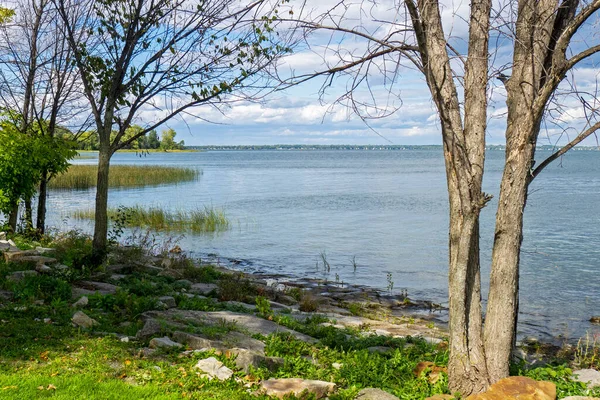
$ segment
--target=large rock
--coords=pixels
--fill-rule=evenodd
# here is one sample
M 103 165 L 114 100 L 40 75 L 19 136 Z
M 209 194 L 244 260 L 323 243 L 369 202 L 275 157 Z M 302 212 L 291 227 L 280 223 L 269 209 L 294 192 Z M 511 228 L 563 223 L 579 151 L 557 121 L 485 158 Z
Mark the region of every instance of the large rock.
M 452 400 L 456 399 L 456 397 L 452 395 L 446 394 L 438 394 L 433 396 L 432 396 L 425 399 L 426 400 Z
M 190 293 L 199 294 L 201 295 L 209 293 L 217 289 L 218 285 L 211 283 L 196 283 L 192 284 L 189 290 Z
M 360 390 L 355 400 L 399 400 L 399 398 L 391 394 L 380 389 L 374 388 L 367 388 Z
M 239 332 L 232 331 L 227 333 L 222 337 L 222 341 L 224 345 L 230 348 L 241 348 L 246 349 L 252 351 L 261 355 L 265 355 L 265 344 L 261 341 L 248 336 L 243 334 Z
M 158 349 L 159 348 L 169 348 L 182 347 L 182 344 L 174 341 L 167 337 L 164 337 L 160 338 L 154 338 L 150 340 L 149 345 L 150 348 Z
M 305 380 L 298 378 L 294 378 L 276 379 L 272 378 L 265 381 L 261 382 L 261 390 L 264 394 L 282 399 L 286 396 L 290 395 L 294 395 L 298 397 L 303 393 L 306 392 L 314 395 L 316 399 L 327 397 L 335 388 L 335 384 L 331 382 L 320 381 L 316 380 Z
M 175 308 L 177 305 L 175 298 L 171 296 L 162 296 L 157 299 L 166 306 L 164 307 L 166 308 Z
M 215 378 L 222 381 L 231 378 L 233 374 L 233 371 L 225 366 L 219 361 L 215 357 L 211 357 L 206 359 L 201 360 L 193 367 L 199 369 L 206 374 L 202 375 L 211 379 Z
M 592 369 L 583 369 L 579 370 L 573 371 L 574 379 L 577 381 L 582 382 L 587 384 L 588 388 L 597 387 L 595 386 L 600 386 L 600 371 Z
M 236 367 L 246 373 L 250 372 L 250 367 L 257 368 L 264 366 L 271 370 L 274 370 L 284 365 L 284 359 L 277 357 L 268 357 L 246 349 L 234 348 L 227 351 L 226 354 L 229 357 L 235 357 Z
M 580 396 L 571 396 L 560 399 L 562 400 L 600 400 L 600 398 L 596 397 Z
M 502 379 L 491 386 L 487 392 L 479 394 L 468 396 L 466 400 L 556 400 L 556 388 L 554 383 L 545 381 L 536 381 L 530 378 L 519 376 L 515 376 Z
M 118 288 L 116 285 L 111 284 L 103 282 L 87 281 L 81 281 L 78 285 L 79 287 L 104 295 L 115 294 Z
M 38 256 L 39 254 L 34 250 L 27 250 L 25 251 L 9 251 L 4 253 L 4 257 L 6 262 L 19 262 L 23 257 L 34 256 Z
M 89 301 L 88 297 L 84 296 L 81 297 L 81 298 L 74 303 L 72 305 L 73 308 L 82 308 L 87 306 L 89 302 Z
M 7 277 L 6 279 L 13 282 L 18 282 L 22 280 L 27 276 L 33 276 L 38 275 L 38 272 L 34 270 L 28 270 L 24 271 L 18 271 L 14 272 L 8 276 Z
M 192 349 L 204 349 L 219 348 L 223 347 L 222 343 L 215 341 L 184 332 L 177 331 L 172 334 L 173 339 L 179 342 L 184 343 L 188 347 Z
M 160 323 L 156 320 L 151 318 L 146 320 L 144 326 L 137 332 L 136 337 L 137 339 L 144 340 L 161 333 L 162 331 L 162 327 Z
M 7 237 L 6 236 L 6 232 L 0 232 L 0 240 L 5 241 Z
M 72 322 L 76 325 L 80 327 L 86 328 L 90 328 L 94 326 L 99 324 L 97 321 L 91 318 L 84 313 L 80 311 L 77 311 L 73 316 L 72 318 Z

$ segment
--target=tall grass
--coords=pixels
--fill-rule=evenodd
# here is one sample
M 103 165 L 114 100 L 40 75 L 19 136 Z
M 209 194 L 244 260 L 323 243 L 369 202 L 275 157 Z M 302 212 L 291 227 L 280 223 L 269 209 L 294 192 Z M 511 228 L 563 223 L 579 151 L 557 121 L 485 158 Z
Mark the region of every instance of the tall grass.
M 110 187 L 138 187 L 182 182 L 196 180 L 199 174 L 198 170 L 191 168 L 170 167 L 149 165 L 142 166 L 122 165 L 115 165 L 110 167 L 109 182 Z M 50 188 L 55 189 L 88 189 L 96 186 L 97 178 L 97 165 L 71 165 L 67 172 L 52 179 L 49 184 Z
M 210 207 L 206 207 L 189 211 L 182 210 L 170 211 L 166 211 L 158 207 L 144 208 L 138 205 L 137 206 L 125 208 L 124 210 L 126 216 L 124 225 L 128 227 L 135 227 L 146 228 L 158 231 L 189 231 L 197 233 L 204 232 L 215 232 L 227 230 L 230 226 L 230 222 L 223 211 Z M 78 219 L 94 219 L 94 210 L 80 210 L 75 212 L 72 216 Z M 123 212 L 118 209 L 109 209 L 108 213 L 110 219 L 114 220 Z

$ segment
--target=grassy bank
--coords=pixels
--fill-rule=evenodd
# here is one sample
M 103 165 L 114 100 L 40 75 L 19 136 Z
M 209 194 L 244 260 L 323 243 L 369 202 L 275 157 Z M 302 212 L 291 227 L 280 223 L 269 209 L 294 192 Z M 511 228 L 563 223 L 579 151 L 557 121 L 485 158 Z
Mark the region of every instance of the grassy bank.
M 215 232 L 227 230 L 231 225 L 223 210 L 208 207 L 188 211 L 184 210 L 168 211 L 158 207 L 153 207 L 147 208 L 140 206 L 119 209 L 109 209 L 109 218 L 113 220 L 123 219 L 125 227 L 137 227 L 155 230 L 156 231 L 178 231 L 183 232 L 188 231 L 197 233 L 204 232 Z M 94 210 L 81 210 L 75 212 L 72 216 L 78 219 L 94 219 Z
M 175 167 L 151 166 L 114 165 L 110 167 L 109 183 L 110 187 L 137 187 L 176 183 L 196 180 L 199 174 L 198 170 L 191 168 L 181 168 Z M 53 189 L 88 189 L 96 186 L 97 178 L 97 166 L 93 165 L 71 165 L 67 172 L 51 180 L 49 186 Z

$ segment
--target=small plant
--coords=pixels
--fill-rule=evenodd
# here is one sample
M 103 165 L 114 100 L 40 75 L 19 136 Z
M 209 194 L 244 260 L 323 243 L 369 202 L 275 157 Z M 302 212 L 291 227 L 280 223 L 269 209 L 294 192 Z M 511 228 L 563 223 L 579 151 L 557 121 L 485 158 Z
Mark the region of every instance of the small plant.
M 390 294 L 392 294 L 394 285 L 394 282 L 392 278 L 392 274 L 393 273 L 389 272 L 387 274 L 387 289 Z
M 330 272 L 331 268 L 331 266 L 327 259 L 327 255 L 324 249 L 320 254 L 320 258 L 322 262 L 324 270 L 327 272 Z M 317 261 L 317 265 L 318 266 L 318 263 Z M 317 269 L 319 268 L 317 267 Z
M 263 317 L 263 318 L 272 319 L 273 315 L 273 311 L 272 311 L 270 303 L 268 299 L 262 296 L 257 296 L 255 302 L 256 300 L 256 305 L 259 315 Z
M 578 368 L 592 368 L 596 369 L 600 364 L 600 343 L 598 334 L 594 334 L 592 335 L 588 332 L 584 338 L 579 339 L 575 350 L 574 363 Z
M 318 303 L 317 299 L 313 297 L 310 293 L 304 293 L 302 297 L 299 302 L 299 310 L 305 312 L 316 312 L 318 309 Z
M 258 288 L 248 279 L 244 277 L 244 273 L 237 273 L 233 274 L 226 274 L 222 276 L 217 284 L 218 286 L 218 294 L 221 301 L 246 301 L 259 294 Z
M 128 224 L 128 222 L 131 216 L 131 210 L 127 207 L 121 205 L 117 209 L 115 214 L 113 218 L 113 223 L 112 227 L 107 236 L 109 243 L 113 244 L 117 244 L 125 228 Z
M 205 283 L 213 283 L 217 281 L 223 274 L 216 269 L 214 265 L 196 266 L 192 264 L 185 266 L 183 270 L 183 278 L 196 282 Z
M 353 257 L 352 255 L 351 264 L 352 262 L 353 271 L 356 273 L 358 265 L 356 259 L 356 255 L 354 255 Z

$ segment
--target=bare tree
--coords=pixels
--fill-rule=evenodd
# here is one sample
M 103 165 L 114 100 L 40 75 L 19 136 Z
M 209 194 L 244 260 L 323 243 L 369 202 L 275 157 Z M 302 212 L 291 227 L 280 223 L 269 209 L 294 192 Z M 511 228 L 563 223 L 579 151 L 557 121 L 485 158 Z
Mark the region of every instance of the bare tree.
M 23 134 L 40 135 L 54 139 L 57 126 L 70 123 L 74 119 L 78 120 L 77 126 L 84 127 L 85 113 L 82 102 L 77 100 L 82 94 L 76 90 L 79 88 L 76 70 L 72 64 L 70 50 L 62 33 L 62 24 L 50 0 L 19 0 L 13 3 L 15 14 L 10 23 L 0 26 L 0 36 L 3 40 L 0 46 L 0 105 L 20 117 L 20 129 Z M 54 172 L 49 168 L 44 168 L 39 189 L 36 228 L 42 234 L 45 229 L 47 182 Z M 25 220 L 29 228 L 33 228 L 31 199 L 25 199 L 26 216 Z M 17 207 L 13 211 L 11 217 L 12 224 L 16 224 Z
M 600 128 L 598 117 L 598 91 L 579 90 L 575 83 L 579 68 L 599 59 L 600 39 L 592 27 L 592 19 L 597 17 L 600 0 L 520 0 L 516 2 L 496 3 L 489 0 L 471 0 L 467 16 L 454 15 L 453 21 L 465 24 L 465 35 L 456 37 L 448 30 L 448 9 L 437 0 L 396 0 L 392 2 L 381 1 L 341 2 L 325 12 L 312 12 L 292 19 L 304 27 L 308 46 L 321 55 L 327 67 L 319 71 L 297 74 L 290 78 L 280 75 L 285 87 L 323 76 L 322 95 L 329 91 L 334 79 L 347 78 L 344 92 L 336 100 L 350 106 L 363 118 L 382 117 L 394 111 L 403 72 L 410 68 L 421 72 L 430 91 L 439 119 L 443 144 L 450 207 L 449 246 L 449 299 L 450 357 L 448 369 L 450 390 L 465 395 L 483 391 L 492 383 L 508 375 L 511 351 L 514 346 L 518 308 L 519 258 L 523 232 L 523 216 L 529 185 L 547 165 Z M 503 84 L 495 90 L 506 94 L 506 160 L 500 190 L 493 247 L 491 276 L 485 323 L 482 316 L 479 243 L 479 215 L 492 196 L 482 191 L 486 137 L 489 116 L 488 103 L 492 77 Z M 561 112 L 577 98 L 580 112 L 585 115 L 577 135 L 571 137 L 548 158 L 533 168 L 542 122 L 565 127 Z M 374 78 L 384 82 L 387 92 L 383 102 L 370 81 Z M 511 55 L 503 59 L 500 50 Z M 330 39 L 321 41 L 327 31 Z
M 225 101 L 244 97 L 259 80 L 258 73 L 271 63 L 274 57 L 286 50 L 272 30 L 276 22 L 277 4 L 260 0 L 249 2 L 203 0 L 198 2 L 185 0 L 54 0 L 66 26 L 66 34 L 83 82 L 84 92 L 92 111 L 99 140 L 99 162 L 95 211 L 94 248 L 95 254 L 101 257 L 106 248 L 109 163 L 113 153 L 178 115 L 193 115 L 195 106 L 204 105 L 220 106 Z M 134 123 L 143 127 L 134 136 L 124 139 L 125 132 Z M 117 132 L 111 140 L 111 131 Z

